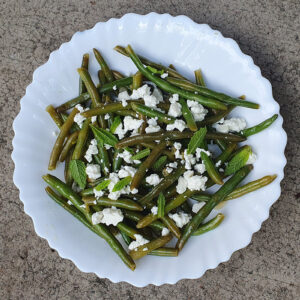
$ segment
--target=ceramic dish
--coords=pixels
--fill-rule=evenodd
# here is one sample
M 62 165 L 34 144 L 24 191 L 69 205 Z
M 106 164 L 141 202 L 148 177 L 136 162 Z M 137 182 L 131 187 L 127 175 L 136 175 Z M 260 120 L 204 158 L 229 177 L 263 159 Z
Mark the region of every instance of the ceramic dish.
M 34 72 L 32 83 L 26 88 L 26 94 L 21 101 L 21 109 L 13 124 L 15 133 L 12 157 L 15 163 L 14 182 L 19 189 L 25 212 L 32 218 L 37 234 L 46 239 L 51 247 L 57 250 L 61 257 L 72 260 L 81 271 L 93 272 L 114 282 L 125 281 L 140 287 L 150 284 L 160 285 L 166 283 L 174 283 L 183 278 L 199 278 L 208 270 L 229 259 L 233 252 L 248 245 L 254 232 L 259 230 L 263 221 L 268 218 L 270 206 L 280 197 L 280 183 L 286 161 L 284 153 L 287 138 L 282 126 L 282 118 L 279 114 L 277 121 L 267 130 L 248 139 L 258 157 L 253 171 L 247 180 L 253 180 L 268 174 L 278 174 L 277 179 L 267 187 L 230 202 L 220 210 L 226 217 L 222 225 L 214 231 L 191 239 L 177 258 L 166 258 L 149 256 L 138 262 L 134 272 L 128 269 L 103 240 L 95 235 L 50 199 L 44 191 L 45 185 L 41 176 L 47 172 L 48 159 L 55 139 L 55 125 L 44 110 L 48 104 L 57 105 L 76 96 L 78 91 L 78 77 L 76 69 L 81 63 L 82 53 L 90 52 L 93 47 L 99 48 L 112 68 L 128 74 L 136 70 L 132 62 L 127 58 L 113 51 L 113 46 L 131 44 L 136 52 L 167 65 L 173 63 L 182 74 L 192 79 L 194 70 L 201 67 L 208 87 L 221 91 L 236 97 L 245 94 L 248 100 L 261 104 L 260 110 L 237 108 L 233 114 L 246 118 L 249 127 L 279 112 L 279 105 L 273 98 L 270 82 L 262 76 L 260 70 L 253 62 L 252 58 L 242 53 L 236 42 L 228 38 L 224 38 L 220 32 L 211 29 L 208 25 L 195 23 L 190 19 L 184 16 L 173 17 L 167 14 L 161 15 L 153 13 L 147 15 L 128 14 L 119 19 L 114 19 L 96 24 L 92 29 L 76 33 L 69 42 L 62 44 L 59 49 L 51 53 L 48 61 Z M 91 54 L 90 70 L 96 83 L 97 62 Z M 61 164 L 53 174 L 62 178 L 63 172 Z

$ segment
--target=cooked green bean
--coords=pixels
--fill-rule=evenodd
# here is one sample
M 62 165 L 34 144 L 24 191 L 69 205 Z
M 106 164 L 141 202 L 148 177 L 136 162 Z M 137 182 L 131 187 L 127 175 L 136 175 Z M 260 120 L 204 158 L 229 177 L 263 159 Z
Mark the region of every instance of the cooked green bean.
M 205 152 L 201 152 L 201 158 L 205 166 L 205 168 L 210 178 L 217 184 L 222 185 L 223 183 L 223 181 L 212 160 Z
M 175 237 L 179 239 L 181 236 L 181 232 L 180 230 L 175 223 L 170 217 L 166 216 L 160 218 L 162 221 L 170 231 L 171 232 L 173 233 Z
M 121 79 L 125 77 L 123 74 L 118 71 L 114 70 L 112 70 L 113 75 L 116 80 Z
M 114 112 L 114 113 L 121 116 L 130 116 L 136 119 L 139 117 L 135 111 L 127 109 L 123 109 L 125 110 L 121 110 Z
M 113 172 L 117 172 L 121 167 L 123 160 L 123 158 L 118 155 L 123 151 L 119 149 L 116 149 L 114 153 L 113 163 L 112 166 Z
M 235 188 L 248 174 L 254 167 L 251 165 L 246 165 L 238 171 L 225 183 L 221 187 L 212 197 L 198 212 L 186 226 L 181 237 L 177 243 L 177 249 L 181 250 L 191 235 L 199 226 L 212 210 L 212 209 L 226 198 L 226 196 L 230 194 Z
M 48 105 L 46 108 L 46 110 L 57 126 L 59 129 L 63 125 L 63 121 L 61 117 L 57 112 L 52 105 Z
M 130 251 L 129 254 L 132 258 L 132 259 L 136 260 L 141 258 L 143 257 L 152 251 L 163 246 L 169 242 L 172 238 L 172 236 L 171 234 L 167 234 L 169 235 L 158 237 L 157 239 L 150 241 L 150 242 L 140 246 L 135 249 Z
M 185 91 L 193 92 L 197 92 L 201 95 L 205 96 L 206 97 L 211 97 L 212 99 L 216 99 L 225 103 L 254 109 L 258 109 L 259 108 L 259 104 L 252 102 L 239 99 L 231 97 L 222 93 L 216 92 L 205 87 L 201 86 L 200 86 L 189 81 L 175 78 L 167 77 L 166 80 L 170 83 L 184 90 Z M 216 107 L 215 107 L 211 107 L 213 108 L 220 109 Z
M 70 171 L 69 166 L 70 161 L 71 161 L 74 148 L 71 148 L 67 155 L 65 159 L 64 174 L 65 181 L 67 185 L 72 186 L 73 182 L 73 178 Z
M 162 140 L 173 140 L 188 139 L 193 136 L 193 132 L 186 131 L 182 132 L 178 131 L 160 131 L 158 132 L 150 133 L 128 137 L 123 139 L 116 144 L 116 148 L 123 148 L 125 147 L 148 142 L 152 142 L 157 140 L 161 141 Z M 205 139 L 219 139 L 227 141 L 236 142 L 241 142 L 245 140 L 245 138 L 241 136 L 237 135 L 224 133 L 214 132 L 207 132 Z
M 93 51 L 96 59 L 101 67 L 101 69 L 105 75 L 106 78 L 108 82 L 112 82 L 114 81 L 114 77 L 112 72 L 109 68 L 106 62 L 100 53 L 97 49 L 93 48 Z
M 107 176 L 109 175 L 109 171 L 111 166 L 107 150 L 105 148 L 102 144 L 102 143 L 97 140 L 98 155 L 94 155 L 94 158 L 98 157 L 100 161 L 97 163 L 101 165 L 101 169 L 103 172 L 105 176 Z
M 178 255 L 178 249 L 174 248 L 166 247 L 160 247 L 160 248 L 153 250 L 149 253 L 147 254 L 150 255 L 158 256 L 171 257 L 177 257 Z
M 91 109 L 87 111 L 81 113 L 82 116 L 87 118 L 88 117 L 96 116 L 98 115 L 102 115 L 113 112 L 124 110 L 126 109 L 127 110 L 131 108 L 131 105 L 129 104 L 125 106 L 123 106 L 121 102 L 118 103 L 102 104 L 99 106 Z
M 57 138 L 51 153 L 49 162 L 48 166 L 48 170 L 54 170 L 56 167 L 56 165 L 62 150 L 64 141 L 73 123 L 75 115 L 79 112 L 76 108 L 74 109 L 73 109 L 65 123 L 62 126 L 59 134 Z
M 129 44 L 125 49 L 136 66 L 143 75 L 147 78 L 153 82 L 160 88 L 165 91 L 173 94 L 177 94 L 186 99 L 194 100 L 200 103 L 205 106 L 222 110 L 226 110 L 228 108 L 224 104 L 217 100 L 213 98 L 208 98 L 204 96 L 187 91 L 183 90 L 182 89 L 170 84 L 166 81 L 158 77 L 153 74 L 146 68 L 145 68 L 143 64 L 134 52 Z
M 169 67 L 169 68 L 164 66 L 160 64 L 158 64 L 148 60 L 148 59 L 138 55 L 139 59 L 143 62 L 143 64 L 153 67 L 160 70 L 164 70 L 170 76 L 178 78 L 182 78 L 185 79 L 185 78 L 173 69 Z M 115 50 L 123 55 L 128 57 L 129 56 L 127 52 L 124 47 L 118 46 L 114 47 L 114 51 Z
M 88 221 L 92 224 L 91 218 L 91 213 L 88 213 L 81 205 L 83 204 L 79 196 L 67 185 L 57 178 L 49 174 L 42 177 L 50 186 L 56 190 L 64 197 L 71 201 L 78 211 L 82 213 Z M 106 240 L 106 241 L 110 246 L 119 256 L 123 261 L 131 270 L 135 270 L 135 264 L 134 262 L 123 248 L 119 242 L 110 232 L 107 227 L 103 224 L 93 225 L 94 230 L 97 231 L 97 234 Z
M 127 234 L 120 230 L 120 233 L 125 243 L 128 245 L 130 244 L 132 240 L 131 239 Z
M 56 108 L 56 110 L 59 114 L 60 113 L 64 112 L 74 107 L 78 104 L 81 104 L 88 101 L 90 98 L 90 96 L 87 92 L 82 94 L 81 95 L 74 98 L 62 104 Z
M 157 204 L 158 210 L 157 214 L 159 218 L 160 218 L 164 217 L 165 211 L 165 197 L 163 193 L 161 192 L 158 197 Z
M 180 97 L 179 102 L 181 105 L 182 113 L 185 120 L 189 129 L 192 131 L 197 131 L 198 129 L 192 113 L 189 108 L 186 101 L 181 98 Z
M 175 159 L 175 155 L 170 150 L 164 149 L 162 152 L 162 154 L 166 155 L 169 160 L 174 161 Z M 141 145 L 148 148 L 152 149 L 156 148 L 157 144 L 154 142 L 155 143 L 149 142 L 141 142 L 140 145 Z
M 273 116 L 258 124 L 252 127 L 248 128 L 245 129 L 241 131 L 241 134 L 246 137 L 248 137 L 250 136 L 258 133 L 269 127 L 277 118 L 278 116 L 278 114 L 274 114 Z
M 73 154 L 72 158 L 73 160 L 77 159 L 81 159 L 83 155 L 83 151 L 86 144 L 87 139 L 89 130 L 89 125 L 91 120 L 92 119 L 88 118 L 83 122 L 83 124 L 78 136 L 77 141 Z
M 142 73 L 138 71 L 135 75 L 133 75 L 132 89 L 135 90 L 133 89 L 137 89 L 142 86 L 143 78 L 143 77 Z
M 204 81 L 203 76 L 201 70 L 202 69 L 198 69 L 194 71 L 196 83 L 198 85 L 205 87 L 206 85 Z
M 148 203 L 152 200 L 159 195 L 160 192 L 165 190 L 166 189 L 176 181 L 185 171 L 185 170 L 184 166 L 179 166 L 178 169 L 173 172 L 166 177 L 155 186 L 151 191 L 138 201 L 142 206 L 146 205 Z
M 227 161 L 230 156 L 233 152 L 234 151 L 236 150 L 237 146 L 237 144 L 235 143 L 229 143 L 228 145 L 222 153 L 215 159 L 216 163 L 221 162 L 221 164 L 222 164 Z
M 120 222 L 117 224 L 117 228 L 122 232 L 123 232 L 133 239 L 137 239 L 135 237 L 136 234 L 139 234 L 139 232 L 135 229 L 122 222 Z
M 158 144 L 156 148 L 152 150 L 148 157 L 142 163 L 139 167 L 132 179 L 130 187 L 131 190 L 138 188 L 148 169 L 152 166 L 160 155 L 162 150 L 166 147 L 166 143 L 163 142 L 163 143 Z
M 66 158 L 68 154 L 72 147 L 76 144 L 79 132 L 80 131 L 76 131 L 69 135 L 64 145 L 60 155 L 59 160 L 61 162 L 65 161 Z
M 87 53 L 83 55 L 81 67 L 87 69 L 88 71 L 89 61 L 89 53 L 88 55 Z M 81 78 L 80 76 L 79 81 L 79 95 L 81 95 L 83 93 L 87 92 L 87 90 L 84 83 Z
M 221 111 L 216 114 L 205 118 L 204 120 L 197 123 L 198 125 L 198 126 L 202 127 L 208 125 L 210 125 L 216 123 L 220 120 L 228 115 L 235 107 L 234 105 L 229 105 L 227 110 L 225 111 Z
M 221 224 L 224 219 L 224 215 L 222 213 L 218 213 L 217 216 L 202 225 L 199 226 L 192 234 L 193 236 L 200 235 L 204 233 L 208 232 L 216 228 Z
M 131 106 L 133 110 L 148 117 L 152 118 L 156 118 L 161 122 L 165 123 L 166 124 L 170 124 L 174 123 L 175 119 L 174 117 L 170 116 L 159 111 L 153 108 L 148 107 L 142 104 L 134 103 L 132 103 Z
M 100 84 L 100 86 L 102 86 L 106 84 L 107 82 L 107 80 L 103 71 L 104 70 L 99 70 L 98 73 L 98 77 Z
M 71 127 L 70 129 L 70 133 L 72 133 L 76 131 L 79 131 L 80 129 L 79 125 L 75 122 L 74 122 Z M 70 114 L 64 113 L 60 113 L 60 115 L 64 123 L 66 121 L 69 115 Z

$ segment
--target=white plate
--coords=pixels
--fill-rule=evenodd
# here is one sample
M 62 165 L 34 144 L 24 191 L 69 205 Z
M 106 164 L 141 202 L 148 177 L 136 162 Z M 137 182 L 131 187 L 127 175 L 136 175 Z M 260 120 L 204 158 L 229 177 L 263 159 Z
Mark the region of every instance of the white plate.
M 48 61 L 33 73 L 33 82 L 26 88 L 26 94 L 21 101 L 21 110 L 14 122 L 13 127 L 15 132 L 12 157 L 15 164 L 14 181 L 20 192 L 20 198 L 24 205 L 25 212 L 33 219 L 35 229 L 38 235 L 46 239 L 51 247 L 57 250 L 60 256 L 72 260 L 81 271 L 95 273 L 100 277 L 105 277 L 114 282 L 125 281 L 140 287 L 150 284 L 160 285 L 166 283 L 174 283 L 181 279 L 201 277 L 206 270 L 214 268 L 220 263 L 228 260 L 233 252 L 248 245 L 251 240 L 252 234 L 260 229 L 262 222 L 268 218 L 270 206 L 280 197 L 280 183 L 286 161 L 284 153 L 287 137 L 282 128 L 282 116 L 267 130 L 248 139 L 258 157 L 254 170 L 246 180 L 252 180 L 268 174 L 278 174 L 277 179 L 269 186 L 227 204 L 222 210 L 226 217 L 222 225 L 218 229 L 198 237 L 191 238 L 177 258 L 164 258 L 149 256 L 137 262 L 137 269 L 133 272 L 129 270 L 102 239 L 96 236 L 49 198 L 44 191 L 45 184 L 40 177 L 47 172 L 48 159 L 55 139 L 53 132 L 57 129 L 45 111 L 47 104 L 58 105 L 78 94 L 78 77 L 76 69 L 81 63 L 82 55 L 95 47 L 101 51 L 111 67 L 128 74 L 136 70 L 131 61 L 112 50 L 114 46 L 131 44 L 136 52 L 166 65 L 173 63 L 182 74 L 192 79 L 194 70 L 201 67 L 209 87 L 235 96 L 246 95 L 248 100 L 258 102 L 262 107 L 258 110 L 240 108 L 235 110 L 235 114 L 244 117 L 251 126 L 280 111 L 279 106 L 273 98 L 270 82 L 262 77 L 260 70 L 253 62 L 252 58 L 242 53 L 236 42 L 228 38 L 224 38 L 220 32 L 211 29 L 208 25 L 195 23 L 190 19 L 184 16 L 173 17 L 167 14 L 162 15 L 151 13 L 144 16 L 129 13 L 120 19 L 111 19 L 104 23 L 98 23 L 92 29 L 76 33 L 69 42 L 62 44 L 59 49 L 51 53 Z M 92 54 L 90 70 L 95 80 L 98 66 Z M 62 165 L 53 174 L 63 178 Z

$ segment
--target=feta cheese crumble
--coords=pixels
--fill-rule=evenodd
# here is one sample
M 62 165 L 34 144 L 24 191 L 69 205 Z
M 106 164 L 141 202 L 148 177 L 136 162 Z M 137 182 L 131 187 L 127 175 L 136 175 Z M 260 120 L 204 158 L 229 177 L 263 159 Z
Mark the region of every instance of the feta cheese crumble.
M 123 221 L 124 217 L 121 210 L 116 208 L 117 207 L 112 206 L 111 208 L 106 208 L 101 211 L 93 213 L 92 217 L 92 221 L 93 225 L 100 224 L 98 223 L 106 224 L 107 226 L 111 225 L 116 226 L 119 222 Z
M 146 182 L 151 185 L 156 186 L 162 179 L 156 174 L 152 174 L 147 177 L 146 178 Z
M 194 165 L 194 170 L 199 173 L 202 174 L 206 171 L 205 165 L 203 163 L 199 163 L 199 164 Z
M 175 142 L 173 145 L 176 150 L 174 154 L 175 154 L 175 158 L 178 159 L 182 159 L 182 155 L 180 153 L 181 147 L 182 149 L 182 144 L 178 142 Z
M 148 133 L 157 132 L 161 130 L 160 126 L 157 124 L 157 120 L 154 118 L 150 118 L 147 122 L 148 126 L 145 128 L 145 132 Z
M 101 176 L 100 167 L 99 165 L 93 164 L 87 164 L 86 169 L 86 173 L 89 178 L 94 180 L 100 177 Z
M 168 124 L 166 128 L 167 131 L 171 131 L 177 129 L 181 132 L 186 128 L 187 128 L 186 124 L 183 120 L 179 120 L 177 118 L 173 124 Z
M 215 164 L 215 167 L 219 168 L 217 167 L 221 166 L 222 162 L 221 160 L 220 160 Z
M 104 194 L 104 192 L 102 190 L 98 191 L 94 188 L 93 191 L 95 197 L 98 198 L 102 197 Z
M 177 226 L 177 227 L 181 228 L 188 223 L 191 219 L 192 218 L 191 215 L 188 214 L 183 212 L 178 212 L 180 213 L 170 214 L 169 212 L 168 216 L 173 220 L 174 220 Z
M 129 176 L 133 177 L 135 174 L 137 170 L 138 169 L 128 166 L 124 166 L 119 170 L 118 175 L 119 178 L 124 178 Z
M 160 77 L 163 79 L 167 77 L 168 77 L 168 73 L 163 73 Z
M 206 188 L 205 184 L 207 180 L 207 177 L 198 175 L 194 175 L 194 171 L 187 171 L 183 174 L 184 175 L 179 177 L 177 187 L 176 185 L 176 189 L 177 193 L 181 194 L 183 193 L 188 189 L 192 191 L 195 190 L 199 191 L 202 190 L 204 191 Z
M 81 113 L 88 110 L 88 109 L 89 108 L 85 109 L 79 104 L 78 103 L 75 107 L 78 109 L 79 113 L 76 114 L 74 118 L 74 122 L 76 122 L 81 129 L 83 124 L 83 123 L 86 118 L 81 115 Z
M 196 121 L 200 121 L 204 120 L 205 117 L 208 112 L 208 110 L 204 108 L 201 104 L 196 101 L 191 100 L 187 100 L 187 104 L 191 111 L 195 120 Z
M 151 209 L 151 213 L 154 215 L 157 215 L 158 211 L 158 207 L 157 206 L 153 206 Z
M 97 142 L 96 139 L 92 139 L 89 146 L 87 151 L 86 152 L 85 156 L 84 156 L 87 161 L 90 162 L 92 161 L 92 155 L 98 154 Z
M 198 211 L 206 204 L 204 202 L 201 202 L 193 204 L 192 209 L 192 210 L 194 213 L 198 213 Z
M 131 242 L 128 247 L 129 250 L 133 250 L 140 246 L 141 246 L 148 243 L 150 241 L 146 239 L 141 235 L 139 234 L 135 234 L 134 236 L 136 239 L 136 240 Z
M 187 151 L 187 149 L 185 149 L 184 152 L 185 168 L 189 170 L 192 169 L 192 164 L 193 166 L 196 162 L 196 158 L 191 154 L 188 154 Z
M 176 118 L 176 117 L 180 117 L 182 114 L 182 107 L 180 103 L 176 102 L 175 103 L 171 103 L 169 108 L 168 115 L 169 115 Z
M 239 132 L 244 129 L 246 128 L 246 123 L 245 119 L 239 118 L 230 118 L 232 119 L 223 120 L 225 121 L 221 120 L 218 123 L 213 125 L 214 129 L 215 127 L 217 131 L 222 133 L 235 132 Z
M 250 154 L 248 159 L 247 164 L 252 164 L 256 161 L 257 157 L 257 155 L 255 153 L 251 152 L 251 154 Z
M 168 235 L 170 232 L 168 228 L 164 227 L 162 230 L 161 235 L 164 236 Z
M 104 119 L 107 120 L 110 118 L 109 114 L 107 114 L 109 113 L 105 114 Z

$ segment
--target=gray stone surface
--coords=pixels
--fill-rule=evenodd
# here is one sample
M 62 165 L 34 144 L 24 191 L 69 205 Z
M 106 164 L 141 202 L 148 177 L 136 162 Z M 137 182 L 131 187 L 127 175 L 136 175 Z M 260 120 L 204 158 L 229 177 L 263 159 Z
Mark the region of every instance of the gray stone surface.
M 0 0 L 0 84 L 2 93 L 0 111 L 0 168 L 1 172 L 0 191 L 0 299 L 138 299 L 142 297 L 149 299 L 294 299 L 300 298 L 299 261 L 299 206 L 300 192 L 299 188 L 300 164 L 299 148 L 300 90 L 299 58 L 300 8 L 299 0 L 239 1 L 230 0 L 222 1 L 134 1 L 92 1 Z M 153 11 L 161 13 L 168 12 L 174 15 L 185 14 L 199 23 L 207 23 L 238 42 L 244 52 L 252 56 L 256 64 L 261 67 L 263 75 L 271 81 L 275 99 L 281 104 L 281 112 L 285 120 L 284 126 L 289 138 L 286 153 L 288 160 L 285 178 L 282 183 L 283 192 L 278 202 L 272 206 L 269 218 L 258 233 L 254 234 L 251 244 L 246 248 L 234 253 L 229 262 L 220 265 L 217 269 L 208 271 L 200 280 L 182 280 L 175 285 L 151 286 L 137 288 L 125 283 L 114 284 L 106 279 L 99 279 L 95 275 L 82 273 L 70 261 L 60 258 L 57 253 L 48 246 L 47 242 L 36 235 L 30 218 L 24 213 L 22 204 L 18 198 L 18 191 L 13 184 L 12 177 L 14 165 L 10 157 L 12 149 L 11 141 L 13 136 L 12 123 L 19 110 L 19 100 L 24 95 L 26 86 L 31 82 L 33 71 L 40 65 L 46 62 L 50 53 L 59 47 L 61 43 L 68 41 L 74 32 L 90 28 L 98 21 L 105 21 L 112 17 L 119 17 L 128 12 L 134 12 L 144 14 Z

